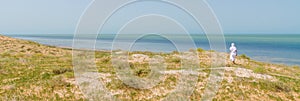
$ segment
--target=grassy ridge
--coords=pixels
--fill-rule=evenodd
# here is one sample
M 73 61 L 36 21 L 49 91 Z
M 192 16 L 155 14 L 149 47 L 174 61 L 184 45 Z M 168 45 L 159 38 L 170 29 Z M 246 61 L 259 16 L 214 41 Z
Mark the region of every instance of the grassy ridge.
M 31 41 L 22 40 L 1 36 L 0 37 L 0 100 L 86 100 L 81 92 L 74 82 L 74 78 L 72 62 L 72 50 L 42 45 Z M 232 65 L 230 62 L 212 67 L 224 67 L 225 73 L 224 79 L 221 83 L 220 89 L 214 99 L 215 100 L 295 100 L 300 100 L 300 68 L 296 66 L 291 67 L 291 66 L 280 65 L 258 62 L 251 59 L 245 55 L 239 56 L 237 61 L 238 65 Z M 99 78 L 106 81 L 105 85 L 110 91 L 114 93 L 114 96 L 122 100 L 160 100 L 166 96 L 176 87 L 179 73 L 170 72 L 169 74 L 165 74 L 164 80 L 162 81 L 156 86 L 150 89 L 141 90 L 130 87 L 126 85 L 116 77 L 116 71 L 111 64 L 111 56 L 109 52 L 100 51 L 95 53 L 97 67 L 100 74 L 105 76 Z M 196 71 L 200 73 L 196 87 L 190 98 L 192 100 L 200 100 L 204 90 L 204 88 L 207 83 L 207 79 L 211 70 L 212 55 L 217 55 L 227 57 L 229 54 L 198 49 L 201 70 Z M 178 57 L 179 53 L 177 52 L 169 53 L 133 52 L 129 55 L 142 54 L 151 57 L 155 55 L 160 55 L 164 57 L 166 61 L 167 71 L 173 71 L 180 70 L 181 59 Z M 137 76 L 142 78 L 147 76 L 151 70 L 148 67 L 148 61 L 136 62 L 138 61 L 132 61 L 130 64 L 132 72 Z M 130 60 L 134 60 L 131 56 Z

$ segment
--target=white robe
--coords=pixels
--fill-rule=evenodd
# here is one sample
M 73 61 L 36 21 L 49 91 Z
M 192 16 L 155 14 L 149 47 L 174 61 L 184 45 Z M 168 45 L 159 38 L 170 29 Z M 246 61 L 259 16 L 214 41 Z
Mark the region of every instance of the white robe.
M 235 46 L 231 46 L 230 49 L 230 59 L 231 61 L 235 61 L 235 58 L 237 54 L 237 48 Z

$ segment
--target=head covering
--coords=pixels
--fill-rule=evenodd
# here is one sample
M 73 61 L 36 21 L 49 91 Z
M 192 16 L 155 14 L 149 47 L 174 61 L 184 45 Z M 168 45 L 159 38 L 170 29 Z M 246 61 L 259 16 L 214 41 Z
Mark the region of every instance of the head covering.
M 235 43 L 231 43 L 231 46 L 235 46 Z

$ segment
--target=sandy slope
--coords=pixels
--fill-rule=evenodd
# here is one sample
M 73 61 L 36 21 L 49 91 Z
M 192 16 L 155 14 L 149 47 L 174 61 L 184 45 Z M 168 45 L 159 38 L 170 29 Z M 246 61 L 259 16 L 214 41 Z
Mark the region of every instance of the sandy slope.
M 183 70 L 180 70 L 180 56 L 175 52 L 171 54 L 161 54 L 166 59 L 167 71 L 160 71 L 165 77 L 158 85 L 150 89 L 145 90 L 137 89 L 128 86 L 118 79 L 112 66 L 110 60 L 110 53 L 106 52 L 96 52 L 96 56 L 97 66 L 99 70 L 98 74 L 100 75 L 99 79 L 104 81 L 104 83 L 109 90 L 113 95 L 122 100 L 161 100 L 171 92 L 176 86 L 176 82 L 181 73 L 189 73 L 198 76 L 198 80 L 193 93 L 190 97 L 191 100 L 200 100 L 201 96 L 204 92 L 210 72 L 215 69 L 222 70 L 224 71 L 223 79 L 220 83 L 220 88 L 214 98 L 216 100 L 295 100 L 300 100 L 300 68 L 295 66 L 294 67 L 258 62 L 243 56 L 239 57 L 237 62 L 240 65 L 233 65 L 229 62 L 225 64 L 221 64 L 217 67 L 211 68 L 211 62 L 215 60 L 210 57 L 216 54 L 225 57 L 229 54 L 223 53 L 219 53 L 211 51 L 203 51 L 198 49 L 200 61 L 200 68 L 193 72 L 187 72 Z M 0 35 L 0 100 L 84 100 L 82 93 L 75 84 L 75 81 L 72 67 L 72 50 L 53 47 L 38 44 L 34 42 L 6 37 Z M 141 52 L 133 52 L 131 54 L 130 63 L 136 76 L 144 77 L 149 71 L 147 58 L 153 57 L 157 53 Z M 142 55 L 143 60 L 140 60 Z

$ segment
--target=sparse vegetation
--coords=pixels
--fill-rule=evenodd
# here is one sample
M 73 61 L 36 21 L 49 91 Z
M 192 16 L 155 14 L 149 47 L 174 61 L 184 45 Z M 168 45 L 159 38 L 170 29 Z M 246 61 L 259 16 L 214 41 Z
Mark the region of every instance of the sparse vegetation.
M 0 36 L 0 100 L 6 101 L 13 100 L 31 100 L 35 101 L 44 100 L 77 100 L 82 101 L 87 100 L 79 89 L 75 82 L 72 61 L 72 51 L 69 49 L 60 48 L 41 45 L 37 43 L 29 41 L 13 39 L 8 37 Z M 203 94 L 207 83 L 207 78 L 212 71 L 211 67 L 217 69 L 225 69 L 224 79 L 220 84 L 220 88 L 213 100 L 296 100 L 294 101 L 300 100 L 300 68 L 297 66 L 288 66 L 273 64 L 259 62 L 252 60 L 245 55 L 241 55 L 237 60 L 238 65 L 234 65 L 234 67 L 225 68 L 225 66 L 231 63 L 218 65 L 220 67 L 224 67 L 224 68 L 212 67 L 212 62 L 211 58 L 212 54 L 224 55 L 224 57 L 228 57 L 228 54 L 223 54 L 213 51 L 206 51 L 200 48 L 196 50 L 199 52 L 200 66 L 195 72 L 199 73 L 198 78 L 198 82 L 190 98 L 191 100 L 196 101 L 201 100 L 201 94 Z M 111 56 L 110 52 L 102 51 L 95 52 L 96 64 L 99 74 L 106 76 L 101 76 L 99 80 L 105 80 L 104 85 L 109 91 L 114 92 L 114 96 L 121 100 L 160 100 L 167 96 L 171 91 L 175 89 L 180 76 L 178 71 L 180 70 L 181 60 L 178 52 L 168 53 L 138 52 L 131 52 L 130 55 L 137 54 L 143 54 L 149 56 L 150 58 L 156 55 L 164 56 L 168 73 L 165 73 L 163 78 L 157 85 L 150 89 L 137 89 L 129 86 L 122 82 L 118 77 L 115 69 L 111 63 Z M 147 77 L 151 72 L 148 61 L 142 61 L 141 63 L 131 62 L 130 67 L 134 75 L 141 78 Z
M 170 58 L 170 61 L 174 63 L 180 63 L 181 61 L 181 59 L 177 57 L 174 57 Z
M 254 72 L 259 73 L 266 73 L 266 71 L 264 67 L 256 67 L 255 69 L 254 67 Z
M 250 57 L 249 57 L 244 54 L 243 54 L 239 56 L 241 57 L 241 58 L 250 60 Z
M 55 68 L 57 69 L 53 69 L 53 73 L 56 75 L 62 74 L 68 72 L 73 72 L 73 69 L 71 68 Z
M 201 52 L 205 52 L 205 50 L 201 48 L 198 48 L 197 51 L 201 53 Z

